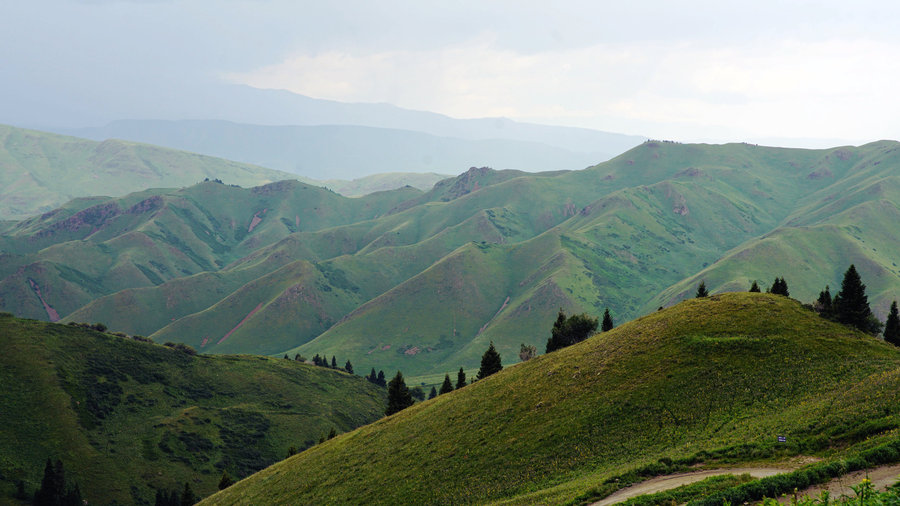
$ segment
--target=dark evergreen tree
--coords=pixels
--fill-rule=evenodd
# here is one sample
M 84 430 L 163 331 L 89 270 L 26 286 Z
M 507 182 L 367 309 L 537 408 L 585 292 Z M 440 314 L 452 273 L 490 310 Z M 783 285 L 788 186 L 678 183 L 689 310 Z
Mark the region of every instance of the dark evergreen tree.
M 548 340 L 546 347 L 548 353 L 584 340 L 596 331 L 598 327 L 598 319 L 592 318 L 586 314 L 573 315 L 567 318 L 564 312 L 560 310 L 556 321 L 551 330 L 551 336 Z
M 829 286 L 827 285 L 820 293 L 815 304 L 815 308 L 823 317 L 831 317 L 833 312 L 833 300 L 831 295 Z
M 852 326 L 864 332 L 877 335 L 881 330 L 881 324 L 872 314 L 865 291 L 866 287 L 863 283 L 854 265 L 851 265 L 845 273 L 842 281 L 841 290 L 834 298 L 833 303 L 834 315 L 838 322 Z
M 433 385 L 430 391 L 428 399 L 430 400 L 435 398 L 438 394 L 438 393 L 435 387 Z
M 610 330 L 614 328 L 614 324 L 609 312 L 609 308 L 606 308 L 603 317 L 601 327 L 601 331 L 605 332 Z
M 379 370 L 376 383 L 380 386 L 385 387 L 387 386 L 387 382 L 383 370 Z
M 351 374 L 353 374 L 354 373 L 352 365 L 349 359 L 347 361 L 344 367 L 345 371 Z
M 296 361 L 304 361 L 305 359 L 298 353 L 296 353 L 294 359 Z
M 378 378 L 376 372 L 374 368 L 373 367 L 367 379 L 371 382 L 375 384 L 378 384 Z
M 286 360 L 290 359 L 289 358 L 289 357 L 286 353 L 283 358 Z
M 449 374 L 445 374 L 445 378 L 439 392 L 442 395 L 449 392 L 453 391 L 453 386 L 449 377 Z
M 460 368 L 457 375 L 457 379 L 455 387 L 455 389 L 459 389 L 466 386 L 467 384 L 466 379 L 466 375 L 462 367 L 460 367 Z
M 337 364 L 336 357 L 333 355 L 331 362 L 331 368 L 336 369 L 337 369 Z
M 705 281 L 701 281 L 699 285 L 696 293 L 695 296 L 697 298 L 707 297 L 709 294 L 705 284 Z
M 57 506 L 61 504 L 65 495 L 65 479 L 63 465 L 61 461 L 57 459 L 55 466 L 48 457 L 43 475 L 41 486 L 36 492 L 34 498 L 34 506 Z
M 491 340 L 489 347 L 483 355 L 481 361 L 481 365 L 479 371 L 476 376 L 476 379 L 483 379 L 502 370 L 502 363 L 501 358 L 492 341 Z
M 317 366 L 322 366 L 322 359 L 319 355 L 318 352 L 313 358 L 313 364 Z
M 227 488 L 233 484 L 234 480 L 230 476 L 227 471 L 223 471 L 218 487 L 219 490 L 223 490 Z M 294 450 L 296 454 L 296 450 L 292 447 L 290 448 Z
M 388 385 L 388 399 L 385 414 L 389 416 L 411 406 L 414 402 L 404 380 L 402 374 L 399 370 L 395 376 Z
M 297 448 L 293 445 L 289 447 L 287 456 L 288 458 L 296 454 L 297 454 Z
M 336 428 L 334 427 L 332 427 L 327 436 L 328 441 L 329 440 L 332 439 L 337 436 Z
M 776 277 L 772 285 L 767 292 L 772 294 L 781 295 L 789 297 L 789 292 L 787 284 L 783 277 L 782 278 Z
M 22 500 L 26 500 L 31 499 L 25 489 L 24 481 L 18 480 L 16 484 L 16 489 L 15 498 Z
M 749 290 L 749 292 L 754 293 L 758 293 L 761 291 L 758 285 L 756 280 L 754 280 Z
M 898 315 L 898 309 L 897 302 L 895 299 L 892 303 L 884 328 L 884 332 L 883 334 L 885 342 L 892 344 L 896 346 L 900 346 L 900 315 Z
M 185 481 L 185 485 L 181 495 L 180 502 L 181 506 L 191 506 L 195 504 L 198 500 L 189 483 Z

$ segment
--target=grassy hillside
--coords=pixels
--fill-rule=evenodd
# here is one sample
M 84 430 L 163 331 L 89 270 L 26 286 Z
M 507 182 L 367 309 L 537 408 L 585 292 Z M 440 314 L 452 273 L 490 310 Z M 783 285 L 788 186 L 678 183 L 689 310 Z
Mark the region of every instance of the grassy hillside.
M 202 155 L 131 142 L 112 140 L 101 142 L 0 125 L 0 219 L 21 219 L 36 214 L 50 211 L 74 198 L 100 194 L 111 196 L 119 196 L 153 187 L 179 187 L 192 185 L 207 178 L 245 186 L 255 186 L 295 177 L 288 173 Z
M 177 349 L 133 340 L 78 327 L 17 319 L 4 313 L 0 315 L 0 424 L 3 428 L 0 449 L 0 497 L 11 498 L 20 479 L 31 492 L 39 486 L 46 458 L 62 459 L 70 480 L 77 481 L 84 496 L 93 504 L 151 504 L 157 488 L 181 490 L 187 481 L 202 496 L 215 491 L 223 470 L 234 476 L 245 476 L 286 456 L 290 447 L 306 448 L 334 428 L 341 433 L 381 417 L 384 407 L 384 391 L 357 376 L 282 359 L 242 356 L 191 355 Z
M 688 301 L 628 323 L 576 345 L 506 369 L 492 377 L 418 405 L 306 451 L 256 474 L 207 500 L 206 504 L 331 504 L 562 503 L 616 488 L 607 479 L 662 459 L 692 458 L 702 463 L 775 460 L 794 455 L 832 456 L 894 436 L 900 420 L 900 352 L 884 343 L 815 316 L 794 300 L 766 294 L 735 293 Z M 788 444 L 778 446 L 776 435 L 787 436 Z

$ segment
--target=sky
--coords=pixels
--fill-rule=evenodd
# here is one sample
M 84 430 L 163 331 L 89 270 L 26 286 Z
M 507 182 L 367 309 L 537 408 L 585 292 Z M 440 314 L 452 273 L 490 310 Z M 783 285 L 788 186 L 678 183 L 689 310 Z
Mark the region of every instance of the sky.
M 18 99 L 18 107 L 70 107 L 88 114 L 103 105 L 113 117 L 135 115 L 130 103 L 151 102 L 160 89 L 189 96 L 215 84 L 234 83 L 340 101 L 385 103 L 462 118 L 501 116 L 530 122 L 581 127 L 681 141 L 757 141 L 791 139 L 794 145 L 857 144 L 880 139 L 900 139 L 900 101 L 895 94 L 900 77 L 899 4 L 895 2 L 767 1 L 746 2 L 671 0 L 551 2 L 489 0 L 441 2 L 422 1 L 174 0 L 0 0 L 0 92 Z

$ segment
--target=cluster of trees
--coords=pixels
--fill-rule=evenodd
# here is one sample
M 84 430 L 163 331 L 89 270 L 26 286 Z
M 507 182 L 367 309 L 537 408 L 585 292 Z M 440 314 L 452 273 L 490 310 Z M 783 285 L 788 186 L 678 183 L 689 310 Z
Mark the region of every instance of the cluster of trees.
M 414 404 L 414 397 L 424 400 L 424 394 L 419 386 L 411 390 L 407 386 L 402 374 L 399 370 L 392 380 L 387 384 L 388 392 L 388 399 L 385 411 L 386 416 L 396 413 Z M 489 347 L 482 356 L 480 368 L 474 381 L 483 379 L 502 370 L 502 359 L 491 340 Z M 427 398 L 432 399 L 440 395 L 462 388 L 467 385 L 466 375 L 462 367 L 458 370 L 455 388 L 447 373 L 439 391 L 433 386 Z M 383 371 L 378 374 L 383 379 Z
M 585 313 L 569 316 L 567 316 L 561 308 L 556 320 L 551 330 L 551 337 L 547 340 L 546 351 L 548 353 L 566 347 L 586 339 L 596 332 L 599 325 L 602 331 L 607 331 L 612 329 L 614 325 L 608 308 L 606 307 L 601 325 L 597 318 L 593 318 Z
M 349 359 L 342 368 L 338 368 L 338 363 L 335 356 L 333 354 L 330 364 L 325 355 L 321 356 L 317 354 L 312 358 L 312 363 L 317 366 L 335 369 L 341 369 L 353 375 L 353 367 Z M 305 361 L 304 357 L 299 354 L 295 356 L 295 360 Z
M 158 489 L 157 491 L 154 506 L 189 506 L 194 504 L 199 501 L 200 498 L 194 493 L 189 483 L 186 482 L 183 489 L 180 494 L 177 490 L 170 490 L 172 491 Z
M 372 383 L 383 387 L 387 387 L 387 384 L 383 370 L 379 370 L 377 374 L 374 368 L 372 368 L 370 374 L 365 377 L 368 381 Z
M 59 459 L 53 464 L 48 457 L 46 464 L 40 488 L 34 494 L 32 503 L 36 506 L 80 506 L 84 504 L 78 484 L 76 482 L 70 489 L 67 485 L 63 463 Z M 27 495 L 24 489 L 24 484 L 19 481 L 17 494 L 19 498 L 27 500 Z

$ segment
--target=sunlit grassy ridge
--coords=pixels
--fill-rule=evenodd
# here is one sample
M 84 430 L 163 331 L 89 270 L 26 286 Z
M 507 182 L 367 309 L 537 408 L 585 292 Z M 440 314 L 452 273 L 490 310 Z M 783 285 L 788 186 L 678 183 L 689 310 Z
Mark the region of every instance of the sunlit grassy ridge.
M 156 488 L 181 489 L 187 481 L 202 496 L 214 491 L 224 469 L 232 476 L 243 476 L 286 457 L 289 447 L 305 448 L 333 429 L 345 431 L 377 419 L 383 414 L 384 390 L 350 374 L 282 359 L 245 356 L 192 356 L 178 350 L 72 326 L 31 321 L 0 314 L 0 497 L 11 497 L 18 479 L 32 492 L 39 486 L 46 458 L 63 460 L 70 482 L 78 482 L 83 495 L 93 504 L 137 504 L 154 499 Z
M 828 453 L 897 427 L 900 420 L 900 352 L 879 341 L 820 318 L 789 298 L 764 294 L 735 293 L 688 301 L 621 326 L 572 347 L 525 362 L 461 390 L 428 401 L 340 437 L 269 468 L 210 498 L 209 504 L 396 503 L 564 502 L 601 487 L 605 479 L 664 457 L 680 458 L 725 448 L 732 459 L 758 460 L 779 453 Z M 776 435 L 787 436 L 790 445 L 777 450 Z

